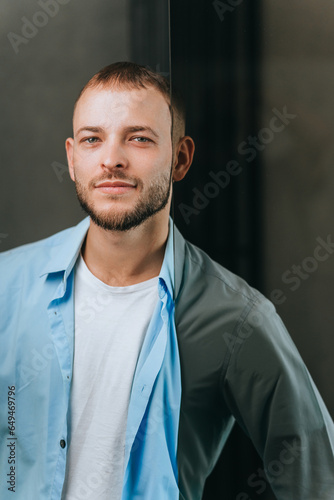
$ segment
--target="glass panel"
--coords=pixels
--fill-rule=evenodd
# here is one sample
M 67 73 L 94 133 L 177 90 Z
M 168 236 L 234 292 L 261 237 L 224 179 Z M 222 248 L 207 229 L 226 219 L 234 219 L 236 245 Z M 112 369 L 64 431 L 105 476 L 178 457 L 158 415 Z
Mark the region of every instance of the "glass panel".
M 334 323 L 332 308 L 334 275 L 332 206 L 334 180 L 332 135 L 333 109 L 333 48 L 334 6 L 329 0 L 288 2 L 232 0 L 194 3 L 171 1 L 172 82 L 184 92 L 187 112 L 187 133 L 195 139 L 196 149 L 194 162 L 186 178 L 175 187 L 175 222 L 183 234 L 221 264 L 240 275 L 273 301 L 310 371 L 330 412 L 334 416 L 334 395 L 329 380 L 333 379 L 332 334 Z M 261 493 L 246 483 L 251 474 L 262 466 L 242 435 L 235 431 L 207 489 L 205 498 L 251 498 L 272 499 L 269 483 Z

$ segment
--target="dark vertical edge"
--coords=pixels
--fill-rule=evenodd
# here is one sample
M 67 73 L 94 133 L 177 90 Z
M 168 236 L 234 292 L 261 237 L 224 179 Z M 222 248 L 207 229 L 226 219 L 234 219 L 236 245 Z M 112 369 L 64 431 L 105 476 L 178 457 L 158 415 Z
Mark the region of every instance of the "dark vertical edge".
M 171 111 L 173 106 L 173 98 L 172 67 L 171 44 L 172 43 L 171 36 L 171 2 L 172 1 L 168 0 L 168 33 L 169 65 L 169 74 L 170 96 L 170 105 Z M 171 209 L 171 215 L 173 222 L 173 281 L 174 285 L 173 290 L 173 300 L 175 301 L 176 298 L 175 293 L 175 285 L 176 281 L 175 268 L 176 268 L 175 261 L 175 206 L 173 185 L 172 174 L 170 179 L 172 192 Z M 172 151 L 171 171 L 172 173 L 174 154 L 174 145 L 173 141 L 174 127 L 174 123 L 173 119 L 174 115 L 172 112 L 171 116 L 172 120 L 171 127 Z
M 130 46 L 131 60 L 136 63 L 148 66 L 152 69 L 167 76 L 169 71 L 169 17 L 168 0 L 130 0 L 130 29 L 131 33 L 130 40 Z
M 248 8 L 247 17 L 249 26 L 247 30 L 249 34 L 248 47 L 248 57 L 249 65 L 248 69 L 253 103 L 250 107 L 250 111 L 251 129 L 258 131 L 262 128 L 261 117 L 262 100 L 261 87 L 261 61 L 262 33 L 262 4 L 261 0 L 256 0 L 248 3 Z M 251 183 L 252 217 L 255 222 L 252 226 L 253 236 L 252 248 L 253 262 L 253 270 L 251 280 L 253 285 L 263 291 L 264 282 L 263 255 L 264 228 L 263 219 L 264 202 L 263 201 L 263 164 L 262 155 L 258 154 L 254 164 L 254 171 L 253 180 Z

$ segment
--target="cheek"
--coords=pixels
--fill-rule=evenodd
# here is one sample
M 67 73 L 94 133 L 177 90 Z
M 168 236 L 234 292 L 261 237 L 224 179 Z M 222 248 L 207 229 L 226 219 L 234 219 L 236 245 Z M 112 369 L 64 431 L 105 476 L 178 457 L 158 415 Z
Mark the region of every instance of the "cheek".
M 93 149 L 86 148 L 82 145 L 74 145 L 73 158 L 74 163 L 77 167 L 79 165 L 83 165 L 87 166 L 96 164 L 98 157 L 99 153 L 99 149 L 97 148 Z
M 74 153 L 73 162 L 73 167 L 75 176 L 78 177 L 83 178 L 89 176 L 92 172 L 94 168 L 94 164 L 95 164 L 89 156 L 85 155 L 84 155 L 78 151 Z
M 89 180 L 89 175 L 87 175 L 87 171 L 83 166 L 81 161 L 79 164 L 74 163 L 73 173 L 74 177 L 74 181 L 82 185 L 83 186 L 88 184 Z
M 166 150 L 162 155 L 161 151 L 157 152 L 150 150 L 140 152 L 143 154 L 134 153 L 131 163 L 136 167 L 144 172 L 157 172 L 161 173 L 170 167 L 172 160 L 172 151 Z

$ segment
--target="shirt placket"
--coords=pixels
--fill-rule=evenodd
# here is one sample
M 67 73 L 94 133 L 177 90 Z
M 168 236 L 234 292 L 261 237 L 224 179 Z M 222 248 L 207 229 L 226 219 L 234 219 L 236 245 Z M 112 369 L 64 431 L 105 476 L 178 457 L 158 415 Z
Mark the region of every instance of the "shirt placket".
M 66 272 L 61 280 L 54 297 L 51 301 L 48 307 L 48 313 L 50 325 L 51 337 L 54 343 L 58 361 L 62 376 L 63 384 L 63 390 L 59 392 L 61 400 L 59 403 L 62 407 L 60 430 L 59 435 L 55 436 L 55 445 L 58 449 L 58 455 L 51 493 L 51 500 L 60 500 L 65 476 L 67 450 L 68 444 L 68 413 L 73 364 L 73 343 L 74 327 L 73 272 L 66 280 Z

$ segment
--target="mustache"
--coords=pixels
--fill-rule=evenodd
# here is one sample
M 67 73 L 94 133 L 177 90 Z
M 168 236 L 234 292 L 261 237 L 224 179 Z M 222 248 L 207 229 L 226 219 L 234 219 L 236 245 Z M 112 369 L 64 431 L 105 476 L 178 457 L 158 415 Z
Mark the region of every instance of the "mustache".
M 142 182 L 139 178 L 127 176 L 124 172 L 120 171 L 119 172 L 113 173 L 107 173 L 101 176 L 95 178 L 90 181 L 89 185 L 93 188 L 99 183 L 107 181 L 115 181 L 117 180 L 122 181 L 126 181 L 137 186 L 141 187 L 142 186 Z

